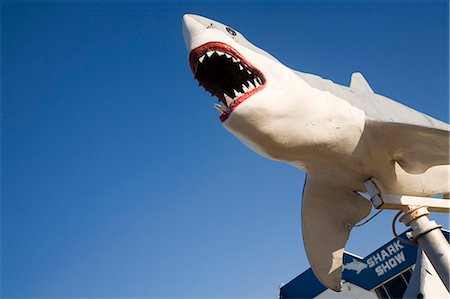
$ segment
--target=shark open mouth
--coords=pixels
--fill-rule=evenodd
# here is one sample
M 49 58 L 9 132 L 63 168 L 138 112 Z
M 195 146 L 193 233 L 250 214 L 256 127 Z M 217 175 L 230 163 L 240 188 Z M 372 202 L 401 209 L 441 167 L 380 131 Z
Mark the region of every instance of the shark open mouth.
M 190 52 L 189 61 L 191 69 L 199 83 L 203 87 L 214 96 L 224 105 L 215 104 L 215 108 L 221 112 L 220 118 L 222 122 L 226 120 L 234 109 L 251 96 L 265 87 L 266 80 L 261 72 L 250 64 L 242 55 L 233 48 L 226 44 L 219 42 L 210 42 L 198 47 Z

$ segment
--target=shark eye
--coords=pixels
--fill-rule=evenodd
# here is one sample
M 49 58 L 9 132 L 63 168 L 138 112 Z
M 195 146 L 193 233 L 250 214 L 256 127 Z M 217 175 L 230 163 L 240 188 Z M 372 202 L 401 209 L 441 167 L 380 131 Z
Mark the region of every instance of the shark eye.
M 228 27 L 226 27 L 227 32 L 231 35 L 234 36 L 236 36 L 236 32 L 232 29 Z

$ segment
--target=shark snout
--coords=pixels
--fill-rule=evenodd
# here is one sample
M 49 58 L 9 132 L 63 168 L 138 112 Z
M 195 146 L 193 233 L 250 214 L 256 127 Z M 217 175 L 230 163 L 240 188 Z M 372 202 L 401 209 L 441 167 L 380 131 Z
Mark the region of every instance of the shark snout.
M 209 24 L 206 20 L 208 19 L 196 15 L 190 14 L 185 14 L 183 17 L 183 36 L 187 49 L 190 50 L 191 48 L 191 42 L 192 36 L 193 36 L 201 31 L 206 28 Z

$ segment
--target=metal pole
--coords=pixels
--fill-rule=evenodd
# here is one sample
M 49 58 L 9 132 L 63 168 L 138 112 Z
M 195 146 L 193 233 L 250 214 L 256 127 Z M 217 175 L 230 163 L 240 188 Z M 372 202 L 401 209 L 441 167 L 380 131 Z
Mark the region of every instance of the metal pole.
M 420 247 L 425 253 L 438 274 L 443 283 L 450 293 L 449 283 L 450 281 L 450 245 L 440 229 L 441 227 L 435 221 L 431 221 L 428 219 L 429 211 L 424 207 L 410 207 L 405 210 L 405 215 L 401 217 L 400 221 L 413 229 L 411 236 L 413 240 L 417 241 Z

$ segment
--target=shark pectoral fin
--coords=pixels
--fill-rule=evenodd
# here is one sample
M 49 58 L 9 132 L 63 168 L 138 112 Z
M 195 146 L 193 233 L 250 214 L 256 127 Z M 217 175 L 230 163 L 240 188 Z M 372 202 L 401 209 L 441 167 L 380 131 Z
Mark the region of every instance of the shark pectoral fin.
M 347 189 L 328 181 L 319 180 L 314 177 L 308 176 L 304 187 L 302 203 L 302 229 L 304 244 L 309 262 L 314 273 L 321 283 L 325 286 L 335 291 L 341 291 L 341 282 L 344 247 L 349 236 L 351 228 L 370 213 L 371 205 L 367 200 L 352 190 Z
M 378 143 L 378 146 L 387 149 L 391 158 L 395 161 L 408 173 L 417 174 L 423 173 L 431 167 L 439 165 L 446 165 L 450 164 L 449 151 L 450 134 L 449 130 L 398 123 L 377 121 L 376 120 L 366 119 L 365 129 L 370 135 L 374 143 Z

